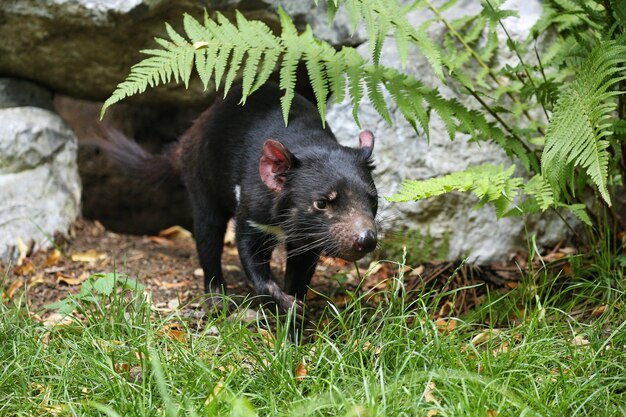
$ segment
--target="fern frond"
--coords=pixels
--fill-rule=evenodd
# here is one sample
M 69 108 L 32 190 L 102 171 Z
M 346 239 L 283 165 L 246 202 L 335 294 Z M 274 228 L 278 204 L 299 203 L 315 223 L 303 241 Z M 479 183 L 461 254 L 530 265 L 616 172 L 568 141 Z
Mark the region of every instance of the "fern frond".
M 605 202 L 610 205 L 611 201 L 607 187 L 608 166 L 609 156 L 607 149 L 609 145 L 606 137 L 611 134 L 611 114 L 616 106 L 614 96 L 619 93 L 611 89 L 614 85 L 625 78 L 623 74 L 624 57 L 626 53 L 626 47 L 615 41 L 606 41 L 599 44 L 583 63 L 575 80 L 561 95 L 557 103 L 546 133 L 546 143 L 542 157 L 542 175 L 550 181 L 555 192 L 559 193 L 573 177 L 574 168 L 579 167 L 584 170 L 598 189 Z
M 392 202 L 401 202 L 414 201 L 444 194 L 452 191 L 471 192 L 479 198 L 479 206 L 490 202 L 497 202 L 497 214 L 500 216 L 504 215 L 506 209 L 519 191 L 523 183 L 522 178 L 512 176 L 516 167 L 512 166 L 505 170 L 501 165 L 497 167 L 491 164 L 485 164 L 436 178 L 421 181 L 407 180 L 403 182 L 399 191 L 387 199 Z

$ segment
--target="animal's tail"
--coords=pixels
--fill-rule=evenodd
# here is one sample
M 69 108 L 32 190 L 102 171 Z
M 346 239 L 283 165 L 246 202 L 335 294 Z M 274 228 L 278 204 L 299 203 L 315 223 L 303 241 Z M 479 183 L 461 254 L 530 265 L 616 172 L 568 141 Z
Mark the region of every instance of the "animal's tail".
M 125 172 L 129 176 L 139 180 L 154 184 L 158 184 L 175 179 L 180 177 L 176 148 L 176 144 L 171 145 L 159 154 L 153 154 L 148 152 L 133 140 L 128 138 L 121 131 L 108 127 L 104 130 L 106 138 L 98 140 L 94 143 L 107 154 L 109 158 L 122 168 Z

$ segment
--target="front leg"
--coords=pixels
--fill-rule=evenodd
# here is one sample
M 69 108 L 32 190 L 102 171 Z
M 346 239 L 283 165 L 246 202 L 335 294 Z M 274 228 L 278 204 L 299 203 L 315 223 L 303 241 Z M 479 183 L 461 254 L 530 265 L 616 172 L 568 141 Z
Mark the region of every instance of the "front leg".
M 293 295 L 301 300 L 305 297 L 309 285 L 319 260 L 319 253 L 312 251 L 296 254 L 297 248 L 291 248 L 289 244 L 287 246 L 287 262 L 285 274 L 285 288 L 288 294 Z
M 276 238 L 270 234 L 265 233 L 249 225 L 247 221 L 238 219 L 237 223 L 236 234 L 237 245 L 241 262 L 247 277 L 252 281 L 258 295 L 271 297 L 276 303 L 281 311 L 285 313 L 291 309 L 295 301 L 294 297 L 284 292 L 277 283 L 273 280 L 270 265 L 271 254 L 277 243 Z M 302 309 L 300 304 L 296 302 L 296 314 L 301 315 Z

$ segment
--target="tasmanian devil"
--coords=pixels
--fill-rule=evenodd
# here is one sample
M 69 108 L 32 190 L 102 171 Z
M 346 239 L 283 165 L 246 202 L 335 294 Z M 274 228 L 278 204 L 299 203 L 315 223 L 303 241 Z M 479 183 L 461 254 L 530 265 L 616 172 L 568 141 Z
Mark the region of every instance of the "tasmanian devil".
M 180 175 L 187 189 L 193 210 L 194 232 L 200 262 L 204 272 L 206 293 L 221 294 L 225 287 L 221 265 L 221 256 L 227 221 L 234 216 L 236 221 L 236 241 L 242 265 L 248 278 L 252 281 L 258 294 L 271 297 L 284 312 L 296 302 L 296 309 L 301 315 L 301 302 L 322 253 L 354 262 L 374 250 L 377 244 L 377 231 L 375 220 L 378 206 L 376 189 L 371 174 L 374 137 L 370 131 L 360 132 L 358 148 L 340 146 L 329 127 L 323 128 L 316 106 L 301 96 L 295 95 L 289 115 L 289 124 L 284 126 L 280 104 L 281 92 L 277 85 L 269 83 L 248 97 L 244 106 L 239 104 L 242 94 L 241 86 L 234 87 L 225 98 L 207 109 L 175 144 L 159 155 L 150 154 L 118 132 L 109 132 L 109 140 L 101 145 L 113 158 L 133 176 L 154 181 L 172 173 Z M 285 242 L 287 254 L 284 291 L 273 279 L 269 264 L 272 252 L 279 242 Z

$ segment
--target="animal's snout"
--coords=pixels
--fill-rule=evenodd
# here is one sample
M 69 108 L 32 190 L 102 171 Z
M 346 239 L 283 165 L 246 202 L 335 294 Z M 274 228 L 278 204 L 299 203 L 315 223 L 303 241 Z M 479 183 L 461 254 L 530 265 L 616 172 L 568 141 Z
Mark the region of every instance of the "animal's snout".
M 356 236 L 353 243 L 353 249 L 361 253 L 368 253 L 372 251 L 376 248 L 377 243 L 377 239 L 376 235 L 373 230 L 369 229 L 363 231 Z

